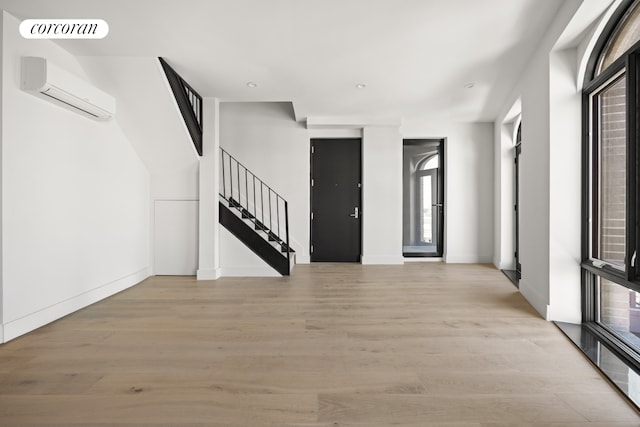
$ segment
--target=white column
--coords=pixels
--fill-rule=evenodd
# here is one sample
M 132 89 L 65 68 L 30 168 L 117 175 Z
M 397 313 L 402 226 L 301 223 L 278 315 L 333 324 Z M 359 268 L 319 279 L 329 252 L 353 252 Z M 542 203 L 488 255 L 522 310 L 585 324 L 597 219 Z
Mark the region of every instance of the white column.
M 363 196 L 362 206 L 363 230 L 363 237 L 362 264 L 400 264 L 404 262 L 402 254 L 402 139 L 398 127 L 365 127 L 363 131 Z
M 548 316 L 550 320 L 577 323 L 581 322 L 581 165 L 581 117 L 582 97 L 576 86 L 575 67 L 576 49 L 569 49 L 550 53 L 550 91 L 549 114 L 550 121 L 549 180 L 549 298 L 550 309 Z
M 219 161 L 219 100 L 215 98 L 203 98 L 203 155 L 200 161 L 199 176 L 199 262 L 197 274 L 197 280 L 214 280 L 220 278 L 219 233 L 219 173 L 218 169 Z

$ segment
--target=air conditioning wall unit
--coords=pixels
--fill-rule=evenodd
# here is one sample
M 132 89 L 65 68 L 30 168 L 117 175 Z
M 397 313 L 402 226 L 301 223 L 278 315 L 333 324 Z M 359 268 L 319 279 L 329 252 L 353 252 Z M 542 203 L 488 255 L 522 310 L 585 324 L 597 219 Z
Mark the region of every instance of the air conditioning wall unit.
M 39 57 L 21 57 L 21 89 L 94 119 L 104 121 L 111 119 L 115 115 L 116 107 L 116 101 L 114 97 L 102 91 L 75 75 L 60 68 L 45 58 Z

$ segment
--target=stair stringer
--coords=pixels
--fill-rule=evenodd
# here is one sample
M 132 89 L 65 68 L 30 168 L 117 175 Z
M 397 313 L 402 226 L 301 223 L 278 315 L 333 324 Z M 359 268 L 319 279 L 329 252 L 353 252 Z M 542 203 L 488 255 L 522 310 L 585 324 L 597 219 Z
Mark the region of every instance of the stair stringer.
M 269 266 L 281 275 L 288 276 L 290 271 L 288 262 L 286 257 L 281 254 L 280 251 L 264 238 L 257 233 L 248 223 L 243 220 L 221 201 L 219 203 L 219 220 L 220 224 Z

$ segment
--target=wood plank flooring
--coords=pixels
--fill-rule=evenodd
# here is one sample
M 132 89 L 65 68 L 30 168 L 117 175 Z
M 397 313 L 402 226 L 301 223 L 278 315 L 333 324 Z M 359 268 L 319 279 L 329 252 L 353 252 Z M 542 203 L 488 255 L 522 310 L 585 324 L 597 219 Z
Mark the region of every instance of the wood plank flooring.
M 185 277 L 154 277 L 122 293 L 0 347 L 0 426 L 324 426 L 539 426 L 640 426 L 639 415 L 552 324 L 541 319 L 500 271 L 489 266 L 413 263 L 402 266 L 372 266 L 328 264 L 298 265 L 290 278 L 241 279 L 235 278 L 199 282 Z

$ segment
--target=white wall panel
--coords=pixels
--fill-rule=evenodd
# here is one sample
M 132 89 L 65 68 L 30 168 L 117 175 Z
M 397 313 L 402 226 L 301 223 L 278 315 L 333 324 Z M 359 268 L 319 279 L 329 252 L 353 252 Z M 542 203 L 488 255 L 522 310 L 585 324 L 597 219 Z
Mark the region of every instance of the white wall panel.
M 154 204 L 154 270 L 156 275 L 195 275 L 198 267 L 198 201 L 188 201 L 156 200 Z

